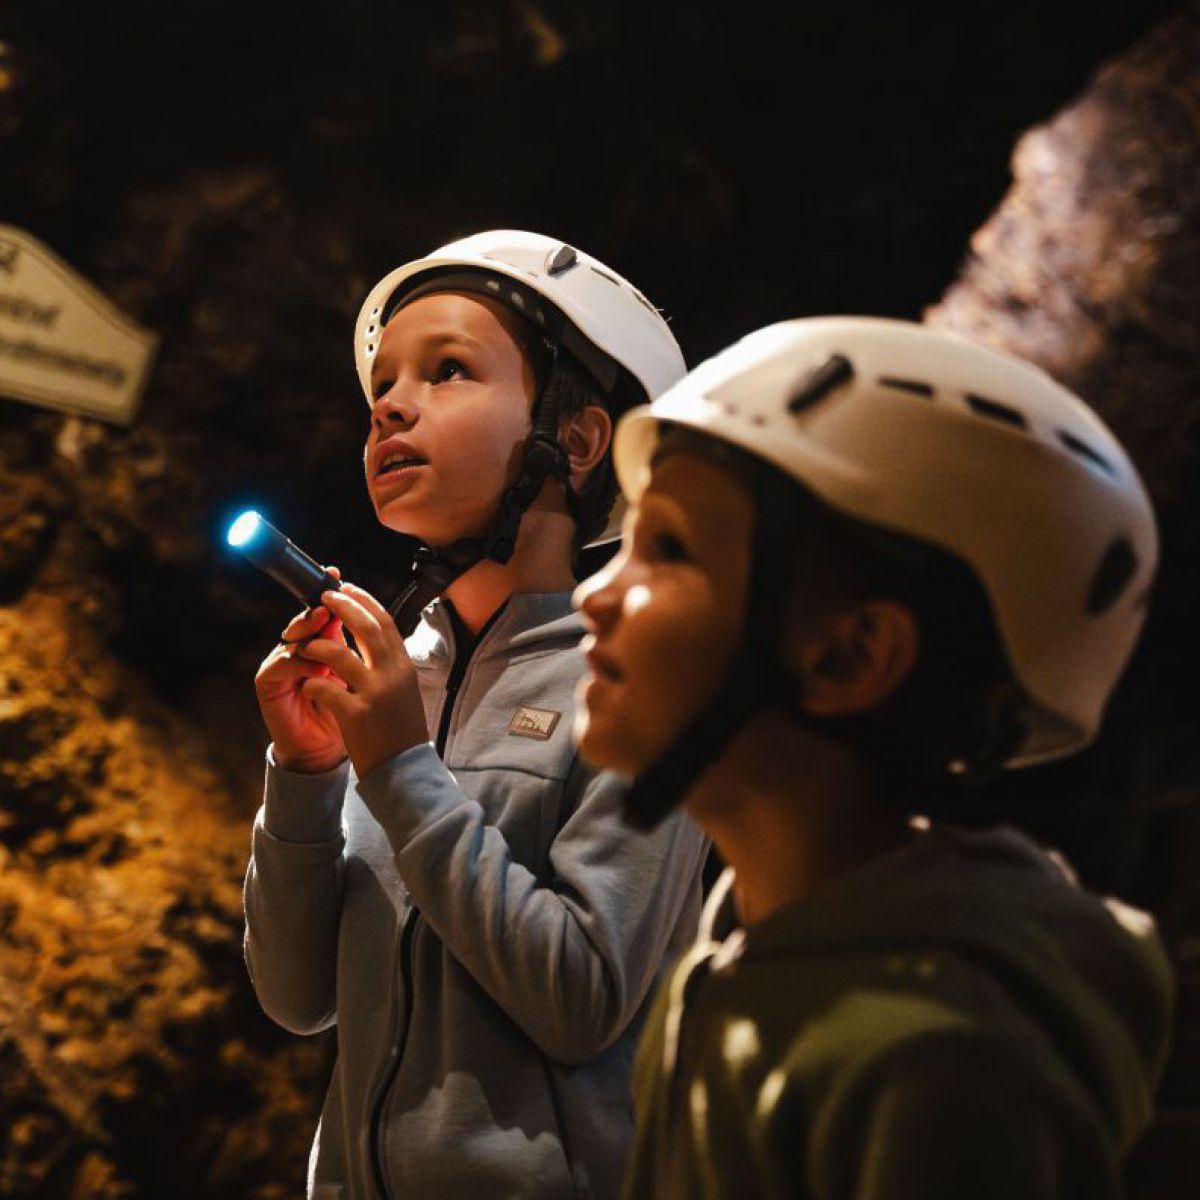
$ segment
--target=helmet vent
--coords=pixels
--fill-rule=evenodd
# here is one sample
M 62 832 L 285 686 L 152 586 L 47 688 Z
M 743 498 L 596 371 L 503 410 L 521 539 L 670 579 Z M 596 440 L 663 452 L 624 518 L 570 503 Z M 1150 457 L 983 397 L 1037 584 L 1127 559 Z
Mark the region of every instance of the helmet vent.
M 578 260 L 578 255 L 574 248 L 564 243 L 549 254 L 546 266 L 546 271 L 552 277 L 565 271 L 576 264 Z
M 833 390 L 854 376 L 853 363 L 842 354 L 833 354 L 825 362 L 810 373 L 790 399 L 787 406 L 790 413 L 797 414 L 811 407 L 822 400 Z
M 1018 410 L 1009 405 L 975 394 L 967 393 L 965 397 L 966 403 L 975 414 L 984 418 L 1002 423 L 1014 428 L 1027 429 L 1028 423 L 1024 415 Z
M 1105 551 L 1096 570 L 1086 601 L 1086 612 L 1091 616 L 1099 616 L 1111 609 L 1136 572 L 1138 564 L 1137 556 L 1129 540 L 1123 536 L 1115 539 Z
M 1110 476 L 1115 476 L 1116 472 L 1111 462 L 1088 444 L 1068 432 L 1061 430 L 1057 433 L 1064 446 L 1078 456 L 1098 467 Z
M 878 382 L 883 386 L 932 399 L 934 392 L 933 386 L 923 381 L 904 379 L 893 377 L 880 377 Z
M 645 297 L 639 292 L 633 290 L 634 298 L 645 308 L 661 320 L 669 321 L 660 310 L 656 307 Z
M 620 281 L 604 271 L 593 265 L 590 268 L 592 272 L 608 281 L 615 286 L 620 287 L 621 285 Z

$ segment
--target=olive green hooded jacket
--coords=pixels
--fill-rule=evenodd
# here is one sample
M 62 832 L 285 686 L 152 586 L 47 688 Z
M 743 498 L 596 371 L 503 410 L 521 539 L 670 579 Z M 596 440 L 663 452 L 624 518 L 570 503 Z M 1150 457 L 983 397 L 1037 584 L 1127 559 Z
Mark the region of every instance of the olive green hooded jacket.
M 1150 1119 L 1153 1090 L 1162 1064 L 1171 1012 L 1171 973 L 1147 915 L 1079 889 L 1064 864 L 1012 830 L 972 833 L 936 827 L 827 888 L 745 929 L 735 928 L 730 871 L 708 899 L 699 940 L 662 988 L 640 1044 L 634 1080 L 638 1127 L 625 1196 L 661 1200 L 731 1197 L 819 1200 L 1103 1200 L 1119 1195 L 1119 1160 Z

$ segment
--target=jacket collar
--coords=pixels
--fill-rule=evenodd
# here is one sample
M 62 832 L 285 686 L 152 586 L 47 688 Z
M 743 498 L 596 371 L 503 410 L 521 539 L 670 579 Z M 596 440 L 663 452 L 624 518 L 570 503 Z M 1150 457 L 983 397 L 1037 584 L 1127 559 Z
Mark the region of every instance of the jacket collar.
M 577 643 L 583 633 L 582 618 L 572 608 L 570 591 L 547 593 L 516 593 L 509 598 L 500 614 L 485 630 L 472 654 L 477 661 L 499 655 L 556 650 Z M 446 601 L 440 597 L 424 610 L 420 623 L 405 644 L 417 669 L 436 669 L 452 663 L 457 649 L 453 621 Z

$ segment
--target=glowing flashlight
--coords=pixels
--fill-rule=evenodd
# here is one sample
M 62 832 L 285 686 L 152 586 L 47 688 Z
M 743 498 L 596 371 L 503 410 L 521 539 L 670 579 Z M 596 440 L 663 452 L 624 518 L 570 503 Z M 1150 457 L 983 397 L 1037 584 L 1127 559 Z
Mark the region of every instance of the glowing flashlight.
M 227 535 L 227 543 L 279 583 L 296 598 L 309 607 L 319 604 L 322 592 L 341 588 L 339 582 L 254 510 L 248 510 L 237 517 L 230 526 Z

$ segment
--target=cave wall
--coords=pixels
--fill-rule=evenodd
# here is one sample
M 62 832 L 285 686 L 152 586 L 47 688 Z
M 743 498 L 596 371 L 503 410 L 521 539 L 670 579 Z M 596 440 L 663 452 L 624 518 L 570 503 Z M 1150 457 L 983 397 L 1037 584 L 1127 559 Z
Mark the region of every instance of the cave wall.
M 1200 751 L 1195 734 L 1200 722 L 1200 641 L 1192 625 L 1200 604 L 1200 470 L 1200 22 L 1195 8 L 1160 25 L 1128 53 L 1105 65 L 1080 99 L 1020 138 L 1013 159 L 1013 184 L 995 213 L 974 236 L 960 277 L 925 317 L 931 324 L 983 340 L 1033 361 L 1087 398 L 1123 441 L 1146 481 L 1160 522 L 1162 565 L 1141 645 L 1111 709 L 1103 741 L 1085 760 L 1087 785 L 1072 816 L 1077 841 L 1086 845 L 1091 829 L 1110 840 L 1108 860 L 1121 891 L 1156 912 L 1179 976 L 1179 1025 L 1162 1092 L 1160 1122 L 1130 1167 L 1139 1186 L 1155 1194 L 1184 1194 L 1200 1177 Z M 1019 785 L 1058 787 L 1065 774 L 1061 768 Z
M 1188 872 L 1200 836 L 1190 679 L 1196 370 L 1194 5 L 1162 33 L 1147 33 L 1175 5 L 1096 3 L 1086 21 L 1028 2 L 996 12 L 924 5 L 920 16 L 854 1 L 823 12 L 678 3 L 452 2 L 429 10 L 367 4 L 260 9 L 211 0 L 178 7 L 25 0 L 0 17 L 0 219 L 36 233 L 162 340 L 141 412 L 129 430 L 0 401 L 0 1196 L 269 1198 L 297 1195 L 333 1044 L 283 1035 L 258 1012 L 240 958 L 240 891 L 264 743 L 249 680 L 289 614 L 287 597 L 219 547 L 222 522 L 246 503 L 258 505 L 315 554 L 387 596 L 406 547 L 374 526 L 358 466 L 365 419 L 348 348 L 359 299 L 382 271 L 459 233 L 496 224 L 545 228 L 613 261 L 670 313 L 691 362 L 770 319 L 837 310 L 915 317 L 963 270 L 930 319 L 1021 350 L 1085 392 L 1128 441 L 1153 486 L 1171 555 L 1151 632 L 1102 748 L 1065 773 L 1043 773 L 995 800 L 997 810 L 1023 810 L 1096 879 L 1154 905 L 1185 974 L 1183 1033 L 1167 1084 L 1173 1129 L 1199 1110 L 1196 888 Z M 1138 1194 L 1166 1200 L 1188 1141 L 1167 1131 L 1143 1155 Z M 1098 64 L 1137 40 L 1142 48 L 1088 81 Z M 1067 790 L 1080 804 L 1047 804 Z

